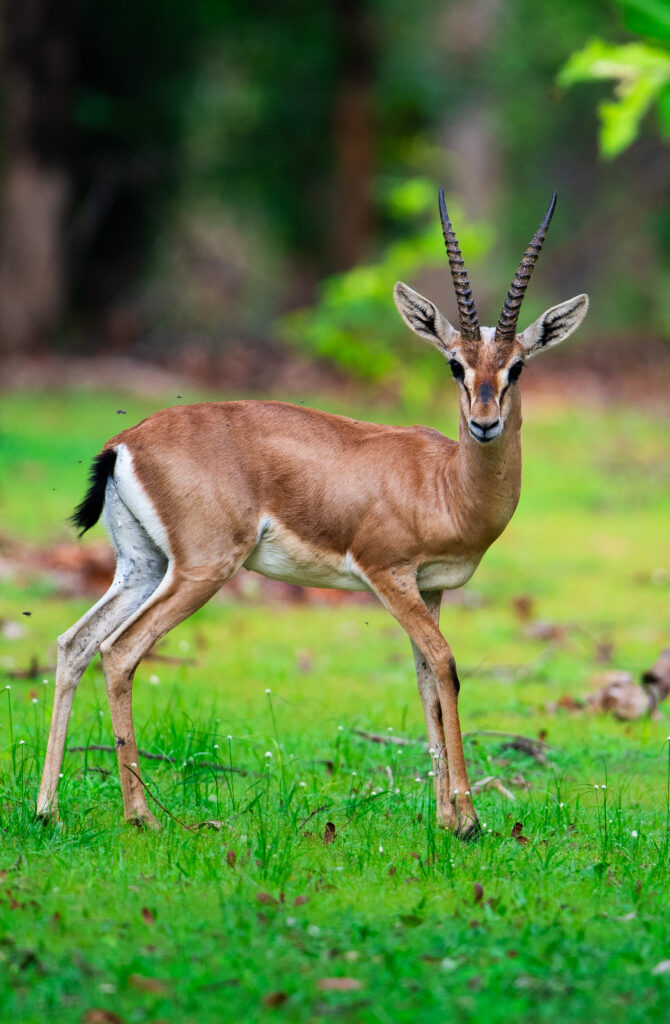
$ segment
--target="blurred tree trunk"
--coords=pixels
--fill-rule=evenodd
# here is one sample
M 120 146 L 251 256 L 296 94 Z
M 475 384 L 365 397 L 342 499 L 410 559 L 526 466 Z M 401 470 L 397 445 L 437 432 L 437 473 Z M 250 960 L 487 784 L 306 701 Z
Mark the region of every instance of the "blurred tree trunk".
M 25 350 L 43 343 L 55 326 L 63 309 L 66 283 L 65 216 L 69 195 L 69 170 L 70 104 L 73 73 L 73 21 L 70 0 L 4 0 L 1 10 L 2 52 L 1 78 L 5 126 L 5 144 L 2 191 L 0 198 L 0 348 L 7 352 Z
M 356 264 L 362 257 L 368 244 L 373 224 L 371 186 L 374 167 L 374 130 L 373 107 L 374 57 L 373 38 L 364 0 L 333 0 L 339 48 L 339 82 L 336 90 L 333 117 L 333 138 L 335 173 L 333 195 L 332 263 L 335 269 L 346 269 Z

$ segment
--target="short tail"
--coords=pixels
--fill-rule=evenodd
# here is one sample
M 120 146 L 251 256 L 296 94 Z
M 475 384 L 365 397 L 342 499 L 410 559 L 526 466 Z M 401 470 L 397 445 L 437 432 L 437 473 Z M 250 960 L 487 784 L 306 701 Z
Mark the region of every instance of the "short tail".
M 70 518 L 70 522 L 78 529 L 80 537 L 99 520 L 104 504 L 107 480 L 112 475 L 118 453 L 113 449 L 105 449 L 95 457 L 92 464 L 89 479 L 89 488 L 82 502 L 78 505 Z

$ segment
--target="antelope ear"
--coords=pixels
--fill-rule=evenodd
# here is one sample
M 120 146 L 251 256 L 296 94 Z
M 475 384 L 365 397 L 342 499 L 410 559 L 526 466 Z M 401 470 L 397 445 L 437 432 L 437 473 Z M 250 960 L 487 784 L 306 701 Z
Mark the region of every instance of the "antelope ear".
M 584 318 L 588 310 L 589 300 L 587 294 L 581 294 L 547 310 L 532 324 L 521 333 L 518 337 L 526 352 L 527 357 L 530 358 L 542 350 L 560 343 L 576 330 Z
M 431 344 L 443 354 L 448 355 L 451 351 L 453 343 L 459 334 L 432 302 L 418 293 L 402 282 L 397 282 L 394 287 L 394 300 L 397 308 L 403 320 L 413 332 Z

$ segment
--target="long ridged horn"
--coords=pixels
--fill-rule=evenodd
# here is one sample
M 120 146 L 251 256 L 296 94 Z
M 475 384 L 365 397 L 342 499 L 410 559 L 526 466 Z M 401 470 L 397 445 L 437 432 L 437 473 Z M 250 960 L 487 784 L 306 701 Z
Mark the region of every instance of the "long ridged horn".
M 460 329 L 463 339 L 473 341 L 480 341 L 480 331 L 478 318 L 467 273 L 459 245 L 447 212 L 444 196 L 444 191 L 442 187 L 439 191 L 439 207 L 443 233 L 459 310 Z
M 557 199 L 557 194 L 554 190 L 550 205 L 541 223 L 529 244 L 510 287 L 497 324 L 495 335 L 495 339 L 498 343 L 513 341 L 516 336 L 516 328 L 523 299 L 536 262 L 543 245 L 547 231 L 553 215 Z

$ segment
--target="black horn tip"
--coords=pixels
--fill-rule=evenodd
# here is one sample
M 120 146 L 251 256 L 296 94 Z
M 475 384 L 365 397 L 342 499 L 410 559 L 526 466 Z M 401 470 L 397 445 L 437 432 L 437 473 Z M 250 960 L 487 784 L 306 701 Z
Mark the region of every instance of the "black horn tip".
M 446 207 L 446 204 L 444 192 L 444 188 L 442 186 L 439 190 L 438 201 L 439 210 L 442 222 L 445 223 L 450 223 Z
M 557 201 L 557 192 L 558 191 L 554 190 L 550 204 L 546 214 L 543 221 L 543 226 L 547 228 L 553 216 Z

